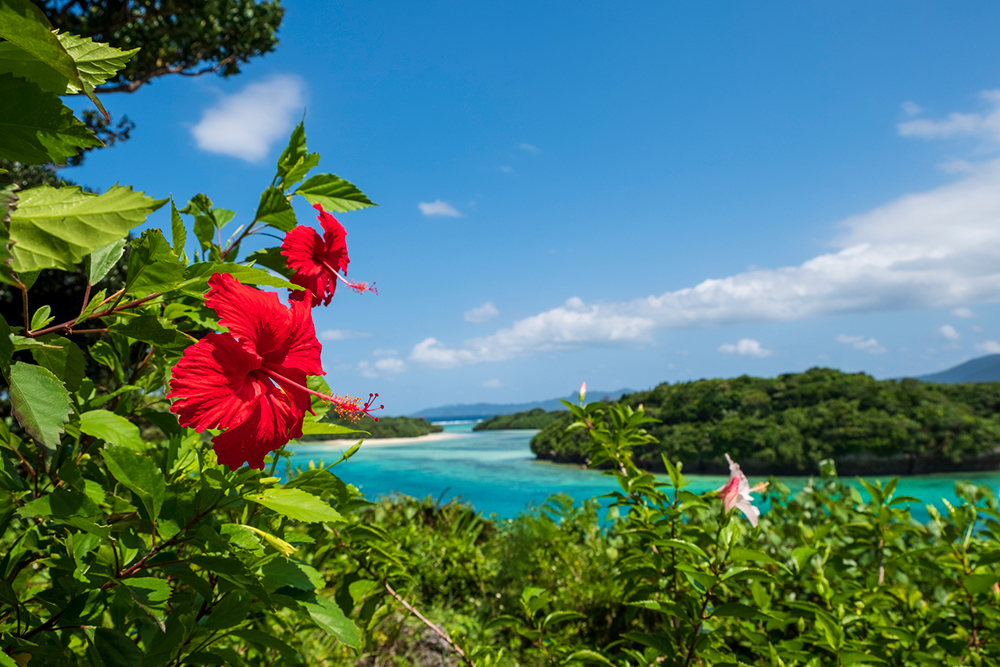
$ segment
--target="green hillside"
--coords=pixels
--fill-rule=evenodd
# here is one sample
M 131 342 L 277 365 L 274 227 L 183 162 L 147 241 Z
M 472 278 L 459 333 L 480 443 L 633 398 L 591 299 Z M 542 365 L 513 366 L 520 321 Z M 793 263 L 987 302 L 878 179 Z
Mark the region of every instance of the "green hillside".
M 661 421 L 647 429 L 659 441 L 635 450 L 638 465 L 655 470 L 663 470 L 661 455 L 684 462 L 686 472 L 725 472 L 724 454 L 729 453 L 749 472 L 783 474 L 809 474 L 815 472 L 818 461 L 835 458 L 842 473 L 885 474 L 1000 468 L 1000 383 L 938 385 L 912 379 L 879 381 L 863 373 L 853 374 L 816 367 L 804 373 L 783 375 L 773 379 L 743 377 L 660 385 L 651 390 L 624 396 L 620 402 L 634 406 L 644 404 L 647 414 Z M 539 458 L 568 462 L 584 462 L 587 436 L 584 432 L 564 433 L 571 419 L 567 414 L 546 427 L 533 438 L 531 448 Z
M 568 415 L 568 411 L 555 411 L 549 412 L 541 408 L 537 408 L 527 411 L 504 415 L 498 415 L 482 421 L 475 425 L 472 430 L 477 431 L 512 429 L 542 429 L 556 421 L 563 416 Z

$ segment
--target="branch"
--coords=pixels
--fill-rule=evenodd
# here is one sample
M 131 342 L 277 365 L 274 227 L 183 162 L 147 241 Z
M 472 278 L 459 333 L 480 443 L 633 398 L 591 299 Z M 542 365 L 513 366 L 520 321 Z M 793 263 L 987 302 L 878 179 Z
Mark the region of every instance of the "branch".
M 108 86 L 96 87 L 95 92 L 102 94 L 106 93 L 125 92 L 129 93 L 134 92 L 143 85 L 158 77 L 173 74 L 190 77 L 195 77 L 215 72 L 238 59 L 238 54 L 233 54 L 212 65 L 196 71 L 184 71 L 193 65 L 184 64 L 161 68 L 150 72 L 139 80 Z
M 460 648 L 444 630 L 433 623 L 422 614 L 394 590 L 387 581 L 383 580 L 383 585 L 386 591 L 402 605 L 406 609 L 415 616 L 436 634 L 448 643 L 451 647 L 469 667 L 475 667 L 474 664 L 462 648 Z

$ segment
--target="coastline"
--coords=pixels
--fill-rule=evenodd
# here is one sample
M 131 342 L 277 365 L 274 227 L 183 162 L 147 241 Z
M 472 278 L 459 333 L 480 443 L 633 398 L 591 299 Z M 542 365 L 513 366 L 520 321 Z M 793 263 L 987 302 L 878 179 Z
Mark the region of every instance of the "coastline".
M 449 440 L 462 437 L 468 437 L 469 433 L 437 432 L 419 436 L 387 438 L 366 438 L 362 447 L 377 446 L 395 446 L 411 444 L 421 444 Z M 358 440 L 344 438 L 319 441 L 313 441 L 301 443 L 296 443 L 296 447 L 339 447 L 346 449 L 354 445 Z

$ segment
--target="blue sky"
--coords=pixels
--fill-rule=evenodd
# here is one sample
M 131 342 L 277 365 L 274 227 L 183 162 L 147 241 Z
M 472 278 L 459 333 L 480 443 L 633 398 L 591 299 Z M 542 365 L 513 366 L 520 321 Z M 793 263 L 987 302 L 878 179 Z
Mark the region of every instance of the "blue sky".
M 1000 349 L 1000 91 L 1000 5 L 988 3 L 632 3 L 609 5 L 570 3 L 337 3 L 288 1 L 280 48 L 233 77 L 163 78 L 131 95 L 109 95 L 103 102 L 113 114 L 125 113 L 137 123 L 131 142 L 93 155 L 66 176 L 99 189 L 120 181 L 159 197 L 171 194 L 182 203 L 199 191 L 242 216 L 251 216 L 288 133 L 305 108 L 309 147 L 323 156 L 320 167 L 357 183 L 380 207 L 339 216 L 349 231 L 352 279 L 378 282 L 379 296 L 340 292 L 329 307 L 314 310 L 330 386 L 342 393 L 380 392 L 390 415 L 453 402 L 514 402 L 568 394 L 582 379 L 597 389 L 648 388 L 660 382 L 748 374 L 769 376 L 821 365 L 887 377 L 927 373 Z M 314 219 L 304 202 L 297 208 L 300 223 Z M 162 210 L 148 224 L 170 227 Z

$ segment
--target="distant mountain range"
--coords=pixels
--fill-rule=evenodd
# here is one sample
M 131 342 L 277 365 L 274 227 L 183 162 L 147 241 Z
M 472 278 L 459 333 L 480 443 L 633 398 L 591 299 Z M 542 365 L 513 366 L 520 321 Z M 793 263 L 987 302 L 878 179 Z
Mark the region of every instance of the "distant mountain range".
M 504 404 L 482 403 L 449 405 L 422 410 L 410 416 L 438 421 L 447 420 L 482 419 L 499 415 L 511 414 L 541 408 L 548 411 L 565 409 L 557 398 L 547 400 L 521 403 Z M 946 370 L 916 377 L 916 379 L 926 382 L 949 384 L 987 382 L 1000 382 L 1000 354 L 993 354 L 973 359 Z M 599 400 L 607 397 L 614 401 L 626 394 L 634 393 L 635 390 L 626 388 L 613 391 L 588 391 L 589 400 Z M 565 396 L 566 400 L 576 403 L 578 399 L 576 392 Z
M 1000 354 L 992 354 L 967 361 L 954 367 L 940 372 L 919 376 L 915 379 L 927 382 L 949 384 L 987 382 L 1000 382 Z
M 547 400 L 523 403 L 507 404 L 479 403 L 450 405 L 426 409 L 410 415 L 436 421 L 447 420 L 482 419 L 494 416 L 510 414 L 541 408 L 547 411 L 566 409 L 557 398 Z M 607 397 L 615 401 L 625 394 L 634 393 L 635 390 L 625 388 L 614 391 L 589 390 L 587 394 L 589 401 L 600 400 Z M 578 401 L 578 393 L 571 393 L 564 398 L 574 403 Z

